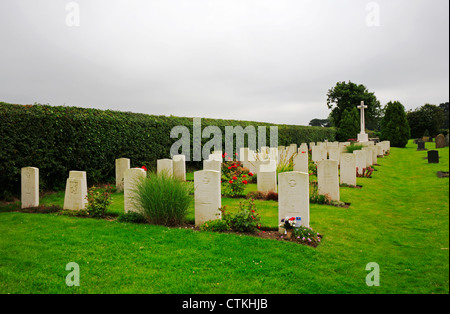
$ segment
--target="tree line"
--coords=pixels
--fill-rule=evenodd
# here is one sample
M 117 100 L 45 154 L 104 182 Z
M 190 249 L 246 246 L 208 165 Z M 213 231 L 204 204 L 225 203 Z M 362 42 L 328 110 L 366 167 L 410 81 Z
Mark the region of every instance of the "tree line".
M 327 119 L 312 119 L 309 124 L 310 126 L 333 127 L 337 128 L 337 139 L 341 141 L 346 141 L 350 139 L 355 139 L 360 131 L 360 113 L 357 107 L 362 100 L 366 106 L 365 113 L 366 132 L 372 137 L 377 137 L 383 140 L 390 140 L 392 146 L 403 147 L 407 144 L 408 139 L 413 138 L 419 138 L 423 136 L 429 136 L 434 137 L 440 133 L 447 134 L 449 127 L 449 102 L 441 103 L 440 105 L 426 104 L 413 110 L 406 111 L 404 105 L 398 101 L 390 101 L 383 108 L 373 92 L 371 92 L 362 84 L 357 84 L 350 81 L 346 82 L 337 82 L 335 86 L 329 89 L 327 95 L 327 107 L 331 111 Z

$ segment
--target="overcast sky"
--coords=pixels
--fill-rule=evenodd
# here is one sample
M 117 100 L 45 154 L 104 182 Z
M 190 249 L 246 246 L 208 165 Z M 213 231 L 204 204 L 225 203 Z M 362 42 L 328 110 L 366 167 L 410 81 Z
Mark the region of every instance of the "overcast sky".
M 326 93 L 339 81 L 350 81 L 364 85 L 377 96 L 383 106 L 390 100 L 398 100 L 408 109 L 418 107 L 426 103 L 438 104 L 449 100 L 449 0 L 390 0 L 386 1 L 342 0 L 127 0 L 81 0 L 72 2 L 59 0 L 0 0 L 0 101 L 22 104 L 44 103 L 177 116 L 221 118 L 307 125 L 312 118 L 327 118 Z

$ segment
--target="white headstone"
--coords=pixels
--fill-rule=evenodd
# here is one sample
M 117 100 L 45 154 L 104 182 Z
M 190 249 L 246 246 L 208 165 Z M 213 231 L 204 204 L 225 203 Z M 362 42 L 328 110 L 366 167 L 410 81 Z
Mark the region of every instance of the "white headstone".
M 80 210 L 85 209 L 86 204 L 88 203 L 87 198 L 87 179 L 85 171 L 69 171 L 69 177 L 66 182 L 66 185 L 64 201 L 64 209 L 73 210 Z
M 219 171 L 209 170 L 205 170 L 201 171 L 194 172 L 195 205 L 195 225 L 198 226 L 209 220 L 221 219 L 221 213 L 219 209 L 221 206 L 221 175 Z
M 351 153 L 343 153 L 342 155 L 341 153 L 340 174 L 340 182 L 341 184 L 345 184 L 351 186 L 356 186 L 356 155 Z
M 173 176 L 173 160 L 171 159 L 160 159 L 158 160 L 157 161 L 157 174 L 160 175 L 164 173 L 168 176 Z
M 204 160 L 203 163 L 203 170 L 210 170 L 219 171 L 221 174 L 221 168 L 222 162 L 217 160 Z
M 308 149 L 300 149 L 297 155 L 297 156 L 294 157 L 293 162 L 293 170 L 295 171 L 307 173 L 309 172 L 308 170 L 309 165 L 308 164 Z
M 328 159 L 327 158 L 327 152 L 326 148 L 325 148 L 320 145 L 315 145 L 317 146 L 313 146 L 312 151 L 312 161 L 317 163 L 319 161 Z
M 145 170 L 141 168 L 130 168 L 125 171 L 124 176 L 124 213 L 131 212 L 139 212 L 139 209 L 136 207 L 134 199 L 135 195 L 135 190 L 137 185 L 142 179 L 146 178 L 147 174 Z
M 385 152 L 384 145 L 385 144 L 379 143 L 376 144 L 377 152 L 377 156 L 378 158 L 382 158 L 384 155 L 384 150 Z
M 357 170 L 359 175 L 363 175 L 364 171 L 365 168 L 367 167 L 366 162 L 366 152 L 365 152 L 361 150 L 356 150 L 352 152 L 355 155 L 356 165 Z
M 126 170 L 130 168 L 130 159 L 126 158 L 120 158 L 115 160 L 115 167 L 116 183 L 116 187 L 117 191 L 123 191 L 124 187 L 124 174 Z
M 21 208 L 39 207 L 39 169 L 35 167 L 25 167 L 21 169 Z
M 327 195 L 332 199 L 330 200 L 335 200 L 339 201 L 340 197 L 339 190 L 338 164 L 336 160 L 322 160 L 317 163 L 318 191 L 319 195 Z
M 340 154 L 340 151 L 338 146 L 336 145 L 329 145 L 331 146 L 327 146 L 328 158 L 328 159 L 333 160 L 339 161 L 338 162 L 339 165 Z
M 306 173 L 293 171 L 295 172 L 286 172 L 280 173 L 278 177 L 279 181 L 278 208 L 278 220 L 279 222 L 286 217 L 301 217 L 301 226 L 309 227 L 310 216 L 309 197 L 309 175 Z M 283 232 L 282 228 L 279 228 L 279 232 Z
M 372 152 L 372 148 L 370 147 L 363 147 L 362 150 L 366 155 L 366 168 L 367 168 L 373 164 L 372 161 L 373 154 Z
M 257 173 L 257 190 L 261 192 L 277 192 L 277 175 L 276 170 L 267 169 L 271 166 L 266 169 L 263 165 L 263 167 L 259 169 L 262 170 Z
M 173 174 L 174 178 L 182 181 L 186 181 L 186 166 L 185 162 L 186 158 L 185 155 L 175 155 L 172 157 L 173 163 Z

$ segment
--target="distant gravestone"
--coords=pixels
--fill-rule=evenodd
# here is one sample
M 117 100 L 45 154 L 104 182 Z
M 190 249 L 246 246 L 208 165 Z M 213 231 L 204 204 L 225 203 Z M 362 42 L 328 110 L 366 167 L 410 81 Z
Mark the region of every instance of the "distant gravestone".
M 328 159 L 327 158 L 327 152 L 326 148 L 320 145 L 315 145 L 317 146 L 313 146 L 312 151 L 312 161 L 316 162 L 317 163 L 319 161 Z
M 145 170 L 141 168 L 132 168 L 126 170 L 124 174 L 124 213 L 131 212 L 139 212 L 139 208 L 135 204 L 134 198 L 135 194 L 135 190 L 137 185 L 142 179 L 146 178 L 147 174 Z
M 123 191 L 124 187 L 124 174 L 126 170 L 130 168 L 130 159 L 126 158 L 120 158 L 115 160 L 115 167 L 116 183 L 116 187 L 117 191 Z
M 261 192 L 277 192 L 277 176 L 276 169 L 269 169 L 269 167 L 261 167 L 259 173 L 258 171 L 257 180 L 257 190 Z
M 280 173 L 278 177 L 279 181 L 278 208 L 278 220 L 279 222 L 286 217 L 297 217 L 301 218 L 301 226 L 309 227 L 310 216 L 309 195 L 309 175 L 305 173 L 293 171 L 294 172 L 286 172 Z M 280 232 L 283 232 L 282 228 L 278 228 Z
M 204 160 L 203 163 L 203 170 L 210 170 L 219 171 L 221 174 L 221 168 L 222 162 L 217 160 Z
M 345 154 L 341 154 L 340 173 L 340 182 L 341 184 L 345 184 L 351 186 L 356 186 L 356 155 L 351 153 L 343 153 Z
M 421 140 L 417 140 L 417 151 L 423 151 L 428 150 L 425 147 L 425 142 Z
M 175 155 L 172 157 L 173 163 L 173 174 L 174 178 L 179 180 L 182 181 L 186 181 L 186 170 L 185 159 L 186 161 L 185 155 Z
M 21 208 L 26 208 L 35 207 L 39 206 L 39 169 L 34 167 L 25 167 L 21 169 Z
M 73 210 L 80 210 L 84 209 L 88 201 L 86 200 L 87 194 L 87 179 L 85 171 L 69 171 L 69 177 L 66 182 L 66 185 L 64 201 L 64 209 Z
M 338 164 L 336 160 L 322 160 L 317 163 L 318 167 L 317 171 L 318 181 L 318 191 L 319 195 L 327 195 L 333 200 L 339 201 L 340 197 L 339 192 L 339 183 L 338 168 Z
M 173 160 L 171 159 L 161 159 L 157 160 L 157 173 L 158 175 L 162 175 L 163 173 L 168 176 L 173 176 Z
M 373 157 L 372 148 L 370 147 L 363 147 L 362 150 L 363 151 L 366 153 L 366 168 L 367 168 L 372 165 L 373 165 L 372 159 Z
M 446 146 L 445 137 L 443 134 L 440 134 L 436 136 L 435 142 L 435 146 L 436 150 L 438 148 L 444 148 Z
M 361 150 L 356 150 L 352 152 L 355 156 L 356 166 L 358 175 L 363 175 L 364 171 L 364 170 L 366 167 L 366 152 L 365 152 Z
M 294 157 L 293 162 L 293 170 L 296 171 L 301 172 L 308 173 L 308 150 L 303 148 L 304 149 L 300 149 L 297 155 L 297 156 Z
M 384 156 L 384 145 L 382 143 L 378 143 L 376 144 L 377 156 L 379 158 L 383 158 Z
M 338 165 L 339 165 L 340 153 L 339 146 L 338 146 L 333 143 L 329 143 L 329 144 L 327 147 L 328 159 L 333 160 L 334 160 L 338 161 Z
M 221 219 L 221 213 L 219 209 L 221 206 L 221 175 L 219 171 L 209 170 L 205 170 L 201 171 L 194 172 L 195 208 L 195 225 L 197 226 L 201 225 L 205 222 L 211 220 Z
M 428 163 L 439 163 L 439 156 L 438 151 L 434 150 L 430 150 L 429 152 L 428 150 Z

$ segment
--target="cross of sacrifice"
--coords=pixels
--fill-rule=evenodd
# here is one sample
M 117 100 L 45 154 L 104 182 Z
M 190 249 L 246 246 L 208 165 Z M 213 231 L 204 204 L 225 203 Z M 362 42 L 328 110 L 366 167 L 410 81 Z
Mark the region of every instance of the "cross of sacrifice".
M 365 120 L 364 109 L 366 109 L 369 107 L 366 105 L 364 105 L 364 101 L 361 101 L 361 105 L 356 107 L 361 110 L 360 113 L 360 122 L 361 130 L 360 134 L 365 134 Z

